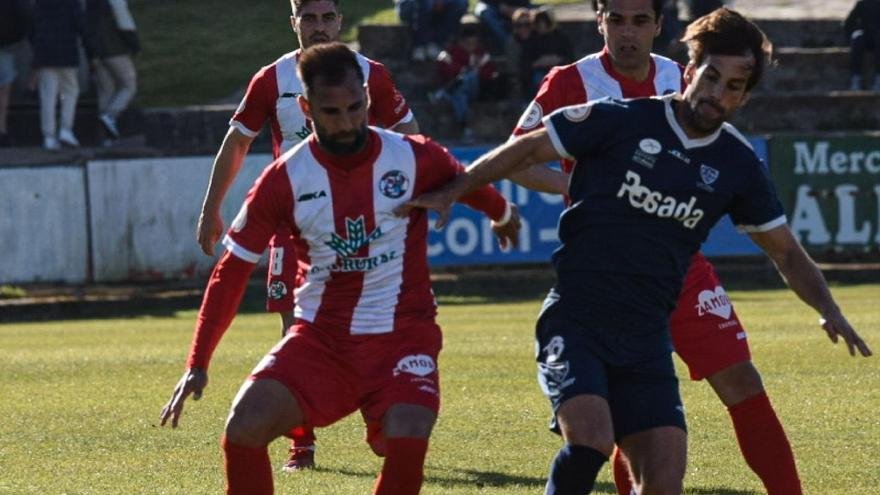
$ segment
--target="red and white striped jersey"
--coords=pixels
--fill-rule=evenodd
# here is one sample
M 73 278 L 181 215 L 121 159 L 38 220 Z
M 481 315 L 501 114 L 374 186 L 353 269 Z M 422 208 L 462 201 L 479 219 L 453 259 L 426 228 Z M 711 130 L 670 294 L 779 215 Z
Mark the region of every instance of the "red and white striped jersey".
M 264 67 L 254 75 L 238 108 L 230 121 L 230 125 L 247 136 L 255 137 L 268 119 L 271 126 L 274 156 L 277 157 L 302 141 L 312 133 L 311 126 L 302 112 L 297 99 L 303 92 L 303 87 L 297 73 L 297 67 L 300 49 L 284 55 L 270 65 Z M 395 86 L 389 73 L 383 65 L 355 52 L 367 83 L 370 102 L 369 116 L 371 124 L 389 129 L 400 123 L 408 122 L 414 118 L 404 98 Z
M 683 78 L 683 67 L 675 61 L 659 55 L 651 54 L 651 65 L 648 77 L 643 82 L 635 82 L 618 73 L 613 67 L 607 49 L 600 52 L 589 55 L 572 64 L 553 68 L 544 79 L 537 94 L 525 111 L 513 131 L 512 136 L 521 135 L 542 127 L 543 117 L 562 107 L 579 104 L 604 97 L 621 98 L 631 98 L 657 96 L 682 91 L 685 86 Z M 571 164 L 563 162 L 566 171 L 570 171 Z
M 430 284 L 427 256 L 428 215 L 419 208 L 403 219 L 394 215 L 393 210 L 407 200 L 443 185 L 464 169 L 446 149 L 422 136 L 407 136 L 371 127 L 367 147 L 356 155 L 336 156 L 324 153 L 312 137 L 284 154 L 279 162 L 267 167 L 255 183 L 223 241 L 228 251 L 217 264 L 201 307 L 188 365 L 205 368 L 214 348 L 234 316 L 248 276 L 280 224 L 290 225 L 296 246 L 295 316 L 320 328 L 341 329 L 355 335 L 385 334 L 415 320 L 434 320 L 436 305 Z M 462 198 L 462 202 L 499 221 L 506 211 L 506 201 L 490 184 Z

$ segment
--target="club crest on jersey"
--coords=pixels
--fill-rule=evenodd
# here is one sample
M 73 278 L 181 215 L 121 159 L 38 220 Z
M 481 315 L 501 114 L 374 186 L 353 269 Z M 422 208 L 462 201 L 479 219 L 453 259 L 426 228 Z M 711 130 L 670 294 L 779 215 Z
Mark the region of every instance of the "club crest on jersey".
M 626 198 L 631 206 L 642 211 L 660 218 L 673 218 L 682 223 L 687 229 L 694 229 L 705 214 L 702 209 L 695 208 L 697 199 L 694 195 L 688 201 L 680 201 L 673 196 L 666 196 L 641 184 L 641 176 L 629 169 L 617 194 L 618 198 Z
M 524 130 L 532 129 L 540 123 L 543 116 L 543 107 L 536 101 L 532 101 L 518 124 L 518 127 Z
M 267 289 L 268 294 L 268 298 L 272 300 L 280 300 L 284 298 L 288 291 L 286 284 L 283 281 L 277 280 L 271 282 Z
M 408 190 L 410 181 L 406 174 L 399 170 L 392 170 L 384 173 L 379 182 L 379 191 L 385 196 L 392 199 L 397 199 L 404 195 Z
M 407 356 L 399 360 L 393 371 L 393 375 L 397 376 L 403 373 L 407 373 L 422 377 L 428 376 L 436 370 L 436 366 L 432 357 L 424 354 L 416 354 Z
M 700 169 L 700 175 L 702 180 L 704 184 L 709 185 L 713 183 L 719 178 L 720 172 L 716 169 L 704 164 L 701 164 Z
M 712 314 L 727 320 L 729 319 L 732 311 L 732 306 L 729 298 L 722 286 L 716 286 L 714 290 L 704 290 L 699 293 L 698 298 L 698 302 L 695 306 L 699 316 L 703 316 L 707 314 Z
M 566 107 L 563 111 L 563 115 L 570 121 L 575 123 L 580 122 L 586 120 L 589 116 L 591 112 L 592 106 L 591 104 L 582 104 Z
M 381 228 L 379 226 L 367 236 L 364 216 L 362 215 L 354 220 L 346 217 L 345 221 L 347 233 L 347 238 L 343 238 L 334 232 L 331 235 L 331 241 L 324 243 L 334 250 L 340 256 L 344 258 L 352 257 L 364 246 L 368 244 L 372 241 L 382 236 Z

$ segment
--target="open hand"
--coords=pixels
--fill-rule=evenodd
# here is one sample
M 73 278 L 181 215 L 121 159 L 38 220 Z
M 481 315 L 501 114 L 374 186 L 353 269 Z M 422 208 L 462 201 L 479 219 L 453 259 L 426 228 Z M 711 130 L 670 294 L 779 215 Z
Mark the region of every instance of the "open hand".
M 173 392 L 171 397 L 162 410 L 160 416 L 160 425 L 164 426 L 170 417 L 172 421 L 171 424 L 173 429 L 177 427 L 183 408 L 185 400 L 191 393 L 193 396 L 193 400 L 199 400 L 208 382 L 208 377 L 206 371 L 198 368 L 190 368 L 184 374 L 177 384 Z
M 838 337 L 843 337 L 851 356 L 856 356 L 856 348 L 860 354 L 865 357 L 871 356 L 872 352 L 864 341 L 854 330 L 843 315 L 839 311 L 820 318 L 820 324 L 827 334 L 830 340 L 836 344 L 838 341 Z

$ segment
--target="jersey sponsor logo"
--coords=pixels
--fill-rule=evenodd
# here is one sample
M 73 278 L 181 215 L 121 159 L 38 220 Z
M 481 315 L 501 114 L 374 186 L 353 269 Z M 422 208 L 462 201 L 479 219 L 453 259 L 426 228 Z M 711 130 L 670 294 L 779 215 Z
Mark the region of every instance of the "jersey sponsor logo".
M 301 194 L 297 199 L 297 202 L 304 202 L 326 197 L 327 195 L 324 190 L 320 190 L 320 191 Z
M 410 181 L 406 174 L 399 170 L 391 170 L 382 175 L 378 185 L 380 192 L 385 196 L 392 199 L 397 199 L 404 195 L 408 191 Z
M 660 142 L 654 139 L 650 138 L 645 138 L 640 141 L 639 147 L 642 151 L 651 155 L 655 155 L 659 154 L 662 150 L 662 146 Z
M 522 116 L 519 123 L 516 125 L 521 129 L 526 130 L 534 128 L 540 123 L 543 116 L 543 109 L 539 102 L 535 101 L 532 101 Z
M 362 215 L 354 220 L 346 217 L 345 221 L 347 233 L 345 238 L 340 236 L 334 232 L 331 235 L 331 241 L 324 243 L 338 253 L 338 255 L 344 258 L 348 258 L 353 256 L 364 246 L 368 244 L 372 241 L 382 236 L 381 228 L 379 226 L 367 236 L 364 216 Z
M 707 314 L 712 314 L 726 320 L 730 318 L 732 307 L 730 300 L 722 286 L 716 286 L 714 290 L 704 290 L 699 293 L 698 298 L 698 304 L 695 306 L 699 316 L 703 316 Z
M 422 377 L 432 374 L 436 369 L 436 365 L 432 357 L 424 354 L 416 354 L 407 356 L 399 360 L 393 371 L 393 375 L 397 376 L 403 373 L 407 373 Z
M 348 257 L 341 258 L 336 262 L 330 265 L 322 266 L 312 266 L 309 270 L 309 274 L 316 274 L 323 271 L 338 272 L 363 272 L 370 271 L 386 263 L 398 259 L 398 255 L 396 251 L 392 250 L 380 255 L 360 258 Z
M 580 104 L 582 105 L 569 106 L 563 110 L 563 115 L 570 121 L 575 123 L 580 122 L 586 120 L 589 116 L 591 112 L 592 106 L 591 104 Z
M 234 219 L 231 226 L 232 230 L 237 233 L 241 231 L 246 225 L 247 221 L 248 208 L 247 203 L 244 203 L 241 208 L 239 212 Z
M 674 196 L 665 196 L 660 192 L 654 191 L 647 187 L 642 185 L 640 175 L 632 171 L 627 171 L 625 178 L 617 194 L 618 198 L 626 197 L 632 207 L 661 218 L 673 218 L 682 223 L 687 229 L 694 229 L 704 215 L 704 210 L 695 207 L 697 198 L 692 195 L 688 201 L 678 201 Z
M 281 300 L 287 295 L 288 291 L 286 284 L 283 281 L 277 280 L 271 282 L 267 288 L 267 295 L 270 300 Z

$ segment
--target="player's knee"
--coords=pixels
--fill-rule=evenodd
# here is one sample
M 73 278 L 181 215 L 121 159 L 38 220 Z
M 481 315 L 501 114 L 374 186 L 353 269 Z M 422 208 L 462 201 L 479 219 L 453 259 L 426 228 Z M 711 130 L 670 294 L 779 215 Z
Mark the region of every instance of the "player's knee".
M 429 438 L 437 415 L 430 409 L 426 407 L 410 404 L 396 404 L 386 412 L 384 420 L 384 435 L 389 438 L 399 437 L 422 438 Z
M 228 419 L 225 429 L 225 436 L 229 442 L 245 447 L 254 448 L 265 446 L 269 443 L 264 429 L 260 428 L 258 423 L 248 418 L 246 414 L 233 410 Z

